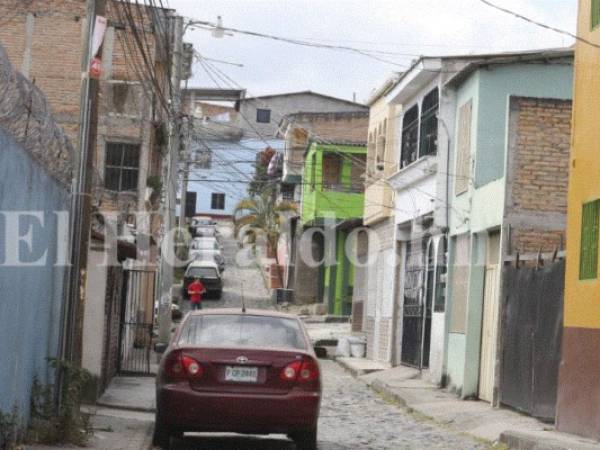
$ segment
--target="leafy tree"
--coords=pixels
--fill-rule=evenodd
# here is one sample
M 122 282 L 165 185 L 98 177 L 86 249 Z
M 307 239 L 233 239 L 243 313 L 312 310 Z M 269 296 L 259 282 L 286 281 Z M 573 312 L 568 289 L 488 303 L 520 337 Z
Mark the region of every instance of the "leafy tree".
M 280 265 L 277 250 L 277 245 L 281 235 L 281 225 L 285 219 L 283 214 L 287 212 L 297 212 L 297 208 L 295 204 L 291 202 L 277 202 L 272 194 L 268 191 L 262 191 L 261 193 L 250 198 L 242 200 L 237 204 L 233 212 L 234 232 L 236 237 L 240 237 L 243 231 L 243 236 L 249 236 L 255 243 L 257 237 L 262 236 L 266 239 L 268 255 L 274 255 L 278 268 L 278 274 L 281 285 L 283 285 L 283 281 L 281 273 L 279 269 Z

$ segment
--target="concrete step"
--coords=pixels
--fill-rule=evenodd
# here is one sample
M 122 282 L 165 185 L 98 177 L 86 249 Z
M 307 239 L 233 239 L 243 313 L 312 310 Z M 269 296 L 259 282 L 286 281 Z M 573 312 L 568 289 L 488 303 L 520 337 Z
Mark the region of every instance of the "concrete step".
M 501 433 L 499 441 L 512 450 L 600 450 L 600 443 L 569 434 L 557 432 L 553 428 L 549 427 L 548 431 L 527 431 L 527 432 L 512 430 L 508 430 Z

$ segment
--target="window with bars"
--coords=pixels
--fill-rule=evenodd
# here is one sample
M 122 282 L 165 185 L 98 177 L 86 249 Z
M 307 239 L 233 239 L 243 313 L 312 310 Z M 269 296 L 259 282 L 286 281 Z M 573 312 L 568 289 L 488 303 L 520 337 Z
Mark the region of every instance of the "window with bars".
M 591 29 L 593 30 L 597 28 L 600 24 L 600 0 L 592 0 L 591 3 Z
M 582 210 L 582 226 L 581 239 L 580 262 L 580 280 L 596 279 L 598 267 L 598 239 L 599 229 L 600 207 L 600 200 L 596 200 L 584 204 Z
M 223 193 L 212 193 L 211 198 L 211 209 L 218 210 L 224 210 L 225 208 L 225 194 Z
M 294 201 L 294 199 L 295 189 L 293 185 L 282 185 L 281 190 L 281 198 L 285 201 Z
M 269 109 L 257 109 L 256 112 L 256 121 L 259 123 L 270 123 L 271 119 L 271 110 Z
M 436 88 L 426 95 L 423 100 L 421 112 L 419 157 L 435 154 L 437 153 L 437 137 L 439 102 L 439 90 Z
M 343 160 L 340 155 L 332 153 L 324 153 L 322 160 L 322 185 L 324 189 L 341 190 L 342 178 L 342 172 Z
M 402 132 L 401 155 L 400 167 L 402 168 L 417 160 L 419 125 L 419 110 L 418 105 L 415 105 L 404 114 L 402 124 Z
M 125 191 L 136 191 L 138 184 L 139 166 L 140 146 L 135 144 L 115 143 L 107 143 L 106 147 L 105 178 L 105 189 L 120 192 Z

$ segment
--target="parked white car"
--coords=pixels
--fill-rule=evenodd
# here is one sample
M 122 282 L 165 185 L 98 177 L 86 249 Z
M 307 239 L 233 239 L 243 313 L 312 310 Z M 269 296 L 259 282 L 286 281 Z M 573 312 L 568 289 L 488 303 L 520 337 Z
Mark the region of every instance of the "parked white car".
M 220 234 L 216 226 L 201 226 L 194 228 L 194 235 L 197 237 L 216 237 L 220 236 Z
M 195 238 L 192 242 L 189 251 L 189 256 L 191 260 L 212 259 L 217 263 L 221 272 L 225 269 L 225 261 L 222 252 L 221 244 L 214 238 Z
M 191 226 L 193 227 L 206 226 L 214 226 L 218 224 L 215 220 L 208 216 L 197 216 L 193 218 L 192 219 Z

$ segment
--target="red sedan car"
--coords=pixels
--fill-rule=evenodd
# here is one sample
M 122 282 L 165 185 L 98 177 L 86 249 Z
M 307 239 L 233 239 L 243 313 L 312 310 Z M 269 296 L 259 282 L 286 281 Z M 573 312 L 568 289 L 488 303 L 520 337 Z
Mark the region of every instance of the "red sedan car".
M 243 311 L 230 309 L 212 309 L 192 312 L 186 316 L 162 358 L 157 379 L 157 407 L 154 443 L 168 450 L 172 437 L 180 437 L 185 432 L 231 432 L 249 434 L 282 433 L 293 439 L 301 450 L 317 449 L 317 427 L 321 398 L 321 385 L 319 365 L 304 325 L 296 316 L 267 311 Z

